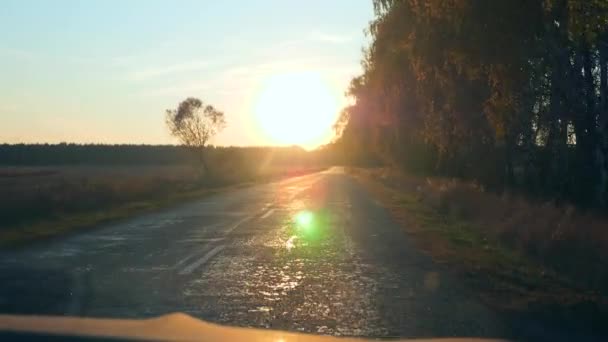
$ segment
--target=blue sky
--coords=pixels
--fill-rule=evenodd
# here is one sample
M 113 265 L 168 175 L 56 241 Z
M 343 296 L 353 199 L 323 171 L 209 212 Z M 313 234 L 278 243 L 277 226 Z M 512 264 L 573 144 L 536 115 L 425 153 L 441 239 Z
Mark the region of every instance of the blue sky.
M 184 97 L 195 96 L 225 111 L 230 126 L 213 142 L 224 145 L 262 145 L 273 143 L 256 132 L 252 111 L 256 97 L 265 81 L 274 75 L 305 70 L 321 75 L 341 97 L 351 77 L 360 73 L 361 48 L 368 43 L 363 31 L 373 14 L 371 0 L 280 1 L 276 0 L 237 1 L 11 1 L 3 0 L 0 14 L 0 142 L 50 142 L 171 143 L 163 122 L 164 109 L 175 107 Z

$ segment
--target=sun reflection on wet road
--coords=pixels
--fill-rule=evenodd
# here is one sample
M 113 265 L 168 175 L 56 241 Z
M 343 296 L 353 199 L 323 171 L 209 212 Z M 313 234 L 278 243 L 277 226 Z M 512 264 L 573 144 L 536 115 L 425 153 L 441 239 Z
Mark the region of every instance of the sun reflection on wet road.
M 364 275 L 381 270 L 364 262 L 354 249 L 354 244 L 344 230 L 348 202 L 343 200 L 328 201 L 326 196 L 316 196 L 327 192 L 316 188 L 325 185 L 321 184 L 312 188 L 312 194 L 273 204 L 274 214 L 256 225 L 244 225 L 239 229 L 240 238 L 208 267 L 200 279 L 193 283 L 190 293 L 197 293 L 192 298 L 196 307 L 197 298 L 213 298 L 219 301 L 212 306 L 223 308 L 219 314 L 221 322 L 229 324 L 294 330 L 336 335 L 351 335 L 381 336 L 387 332 L 379 323 L 380 315 L 374 303 L 374 295 L 377 284 L 374 279 Z M 210 316 L 208 309 L 200 311 L 195 309 L 192 313 L 198 316 Z
M 295 249 L 295 242 L 297 238 L 297 236 L 293 235 L 287 240 L 285 244 L 285 248 L 289 251 L 291 251 L 294 247 Z

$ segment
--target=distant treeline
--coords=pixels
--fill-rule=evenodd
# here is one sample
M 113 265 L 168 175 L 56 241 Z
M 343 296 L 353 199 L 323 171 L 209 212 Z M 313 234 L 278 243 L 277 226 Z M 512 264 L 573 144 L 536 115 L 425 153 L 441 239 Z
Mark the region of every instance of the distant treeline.
M 58 144 L 0 144 L 0 165 L 9 166 L 77 165 L 93 165 L 97 164 L 112 165 L 162 165 L 191 163 L 193 159 L 193 152 L 182 146 L 168 145 L 125 145 L 81 144 L 62 143 Z M 221 147 L 209 146 L 206 153 L 211 163 L 224 163 L 228 162 L 240 164 L 247 163 L 254 164 L 258 166 L 265 164 L 290 164 L 297 165 L 326 164 L 330 158 L 321 151 L 310 152 L 298 147 Z

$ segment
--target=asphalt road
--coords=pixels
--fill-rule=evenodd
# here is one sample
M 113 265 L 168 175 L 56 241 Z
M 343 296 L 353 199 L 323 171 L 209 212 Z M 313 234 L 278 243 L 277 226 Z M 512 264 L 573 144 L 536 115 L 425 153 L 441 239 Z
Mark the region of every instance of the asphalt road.
M 425 337 L 464 336 L 505 337 L 507 329 L 499 317 L 480 303 L 473 293 L 424 255 L 417 251 L 384 209 L 350 178 L 337 168 L 325 172 L 226 192 L 159 212 L 138 217 L 68 237 L 0 253 L 0 313 L 44 314 L 101 317 L 142 318 L 174 312 L 182 312 L 207 321 L 229 325 L 259 327 L 335 335 L 375 337 Z

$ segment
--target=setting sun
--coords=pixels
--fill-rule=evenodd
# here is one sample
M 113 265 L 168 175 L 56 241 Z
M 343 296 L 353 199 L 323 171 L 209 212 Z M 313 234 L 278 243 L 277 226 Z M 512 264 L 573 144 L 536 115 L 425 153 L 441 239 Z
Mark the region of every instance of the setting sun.
M 274 75 L 264 82 L 256 102 L 254 111 L 256 123 L 261 134 L 276 144 L 293 144 L 308 148 L 315 147 L 323 142 L 332 134 L 331 129 L 336 117 L 340 105 L 338 94 L 332 87 L 330 83 L 319 74 L 311 72 L 299 72 Z

